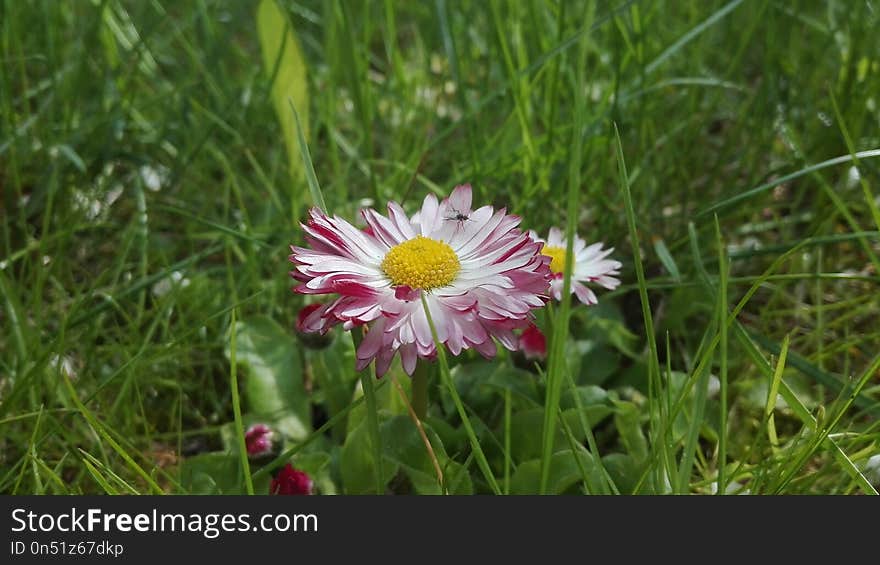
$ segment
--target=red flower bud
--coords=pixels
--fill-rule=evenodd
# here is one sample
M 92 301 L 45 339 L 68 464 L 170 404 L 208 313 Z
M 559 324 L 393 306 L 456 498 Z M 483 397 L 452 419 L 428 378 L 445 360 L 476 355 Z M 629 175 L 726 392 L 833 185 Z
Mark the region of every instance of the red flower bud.
M 524 354 L 527 359 L 536 359 L 543 360 L 546 356 L 546 339 L 544 335 L 534 324 L 530 324 L 522 333 L 519 338 L 519 348 Z
M 269 493 L 275 495 L 309 495 L 313 493 L 313 482 L 307 474 L 294 468 L 289 462 L 285 466 L 271 482 Z
M 259 423 L 249 427 L 245 433 L 245 441 L 247 453 L 251 457 L 257 457 L 268 454 L 272 449 L 272 438 L 273 434 L 271 429 L 265 424 Z

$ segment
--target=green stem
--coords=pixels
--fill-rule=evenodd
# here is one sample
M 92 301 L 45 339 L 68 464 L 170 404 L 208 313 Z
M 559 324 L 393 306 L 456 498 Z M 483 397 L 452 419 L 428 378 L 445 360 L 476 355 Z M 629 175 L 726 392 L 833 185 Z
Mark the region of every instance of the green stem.
M 231 319 L 230 334 L 230 374 L 233 411 L 241 467 L 244 477 L 245 486 L 247 494 L 254 495 L 254 490 L 244 435 L 244 431 L 238 387 L 236 348 L 237 344 L 236 333 L 236 312 L 233 308 Z
M 511 452 L 511 421 L 512 413 L 511 394 L 510 389 L 505 389 L 504 394 L 504 446 L 505 462 L 503 482 L 504 488 L 504 494 L 510 494 L 510 485 L 511 459 L 510 450 Z
M 475 432 L 451 376 L 443 344 L 438 340 L 436 328 L 423 293 L 422 303 L 437 350 L 437 356 L 441 379 L 448 390 L 464 427 L 472 449 L 473 454 L 491 490 L 496 494 L 502 494 L 478 440 Z
M 419 420 L 424 421 L 427 413 L 428 399 L 428 374 L 431 367 L 425 362 L 418 362 L 411 380 L 411 401 L 412 407 Z

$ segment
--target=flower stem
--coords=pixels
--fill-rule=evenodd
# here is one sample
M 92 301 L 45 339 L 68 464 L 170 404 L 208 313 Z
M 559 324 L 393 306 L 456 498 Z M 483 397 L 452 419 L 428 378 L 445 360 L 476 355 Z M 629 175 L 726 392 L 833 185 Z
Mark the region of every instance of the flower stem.
M 412 407 L 419 420 L 423 421 L 427 415 L 428 395 L 428 381 L 429 365 L 425 362 L 418 362 L 411 380 L 411 401 Z
M 435 344 L 437 351 L 437 357 L 439 364 L 439 372 L 444 385 L 448 389 L 466 432 L 475 458 L 489 486 L 494 493 L 500 495 L 501 491 L 478 440 L 475 432 L 451 376 L 443 344 L 439 341 L 436 328 L 425 298 L 423 293 L 422 303 Z

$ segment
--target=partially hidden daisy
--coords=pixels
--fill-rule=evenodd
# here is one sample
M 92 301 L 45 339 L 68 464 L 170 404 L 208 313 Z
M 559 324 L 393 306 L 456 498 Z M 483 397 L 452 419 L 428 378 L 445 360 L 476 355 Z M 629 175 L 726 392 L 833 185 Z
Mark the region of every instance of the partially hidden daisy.
M 595 283 L 612 291 L 620 284 L 620 280 L 616 278 L 622 265 L 619 261 L 607 258 L 614 250 L 613 248 L 603 249 L 603 243 L 599 242 L 587 246 L 585 241 L 575 234 L 573 249 L 573 263 L 571 271 L 571 290 L 581 302 L 587 305 L 597 305 L 597 298 L 594 292 L 583 283 Z M 555 300 L 560 300 L 562 295 L 564 270 L 566 262 L 566 242 L 564 232 L 558 228 L 551 227 L 546 241 L 542 239 L 533 231 L 529 232 L 531 237 L 543 244 L 541 253 L 551 259 L 550 266 L 552 277 L 550 284 L 550 291 Z
M 542 360 L 546 358 L 546 348 L 547 350 L 546 338 L 539 328 L 533 324 L 529 324 L 527 328 L 523 330 L 519 337 L 519 349 L 524 355 L 527 360 Z
M 448 198 L 441 201 L 429 193 L 419 212 L 409 218 L 397 203 L 389 202 L 387 217 L 369 208 L 361 211 L 368 227 L 362 231 L 338 216 L 328 216 L 315 207 L 303 228 L 310 247 L 291 246 L 292 277 L 302 283 L 293 290 L 305 294 L 327 294 L 339 296 L 310 312 L 299 322 L 302 330 L 323 333 L 338 323 L 346 329 L 366 325 L 367 333 L 356 354 L 359 371 L 375 359 L 377 376 L 384 375 L 398 351 L 405 371 L 412 375 L 418 358 L 433 359 L 437 352 L 421 298 L 425 299 L 439 339 L 454 356 L 471 347 L 489 358 L 496 353 L 495 339 L 510 350 L 516 350 L 518 339 L 513 330 L 528 327 L 530 310 L 544 306 L 550 275 L 550 258 L 540 253 L 541 244 L 517 227 L 521 219 L 487 205 L 472 211 L 472 192 L 469 184 L 456 187 Z

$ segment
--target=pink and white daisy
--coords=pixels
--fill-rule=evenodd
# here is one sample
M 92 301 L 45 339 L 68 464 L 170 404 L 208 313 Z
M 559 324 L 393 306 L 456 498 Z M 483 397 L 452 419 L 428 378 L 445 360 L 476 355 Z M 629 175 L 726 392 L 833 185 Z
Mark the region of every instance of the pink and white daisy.
M 613 275 L 618 275 L 622 264 L 618 261 L 606 258 L 613 252 L 614 248 L 604 249 L 601 242 L 587 246 L 584 240 L 575 234 L 573 249 L 574 264 L 571 270 L 571 290 L 581 302 L 587 305 L 597 305 L 597 298 L 594 292 L 583 283 L 596 283 L 609 290 L 615 289 L 621 282 Z M 563 287 L 563 276 L 566 258 L 566 242 L 564 232 L 558 228 L 550 228 L 546 241 L 538 237 L 534 231 L 530 231 L 530 237 L 543 244 L 541 253 L 551 259 L 550 266 L 552 277 L 550 284 L 550 292 L 557 301 L 561 299 Z
M 308 313 L 301 323 L 303 330 L 323 333 L 338 323 L 346 329 L 367 324 L 368 331 L 356 354 L 359 371 L 375 359 L 377 376 L 385 373 L 399 350 L 404 371 L 412 375 L 419 357 L 431 359 L 437 352 L 422 301 L 424 296 L 440 341 L 455 355 L 472 347 L 488 358 L 497 352 L 493 338 L 512 351 L 516 349 L 518 339 L 512 330 L 527 327 L 531 309 L 544 306 L 550 274 L 550 258 L 540 254 L 541 245 L 517 227 L 521 219 L 486 205 L 472 211 L 472 193 L 469 185 L 457 186 L 449 197 L 440 202 L 432 193 L 425 198 L 420 211 L 409 218 L 397 203 L 389 202 L 387 217 L 369 208 L 361 211 L 369 229 L 362 231 L 338 216 L 329 217 L 314 207 L 304 228 L 310 248 L 292 246 L 290 260 L 296 265 L 290 276 L 302 283 L 293 290 L 306 294 L 336 294 L 340 296 Z

